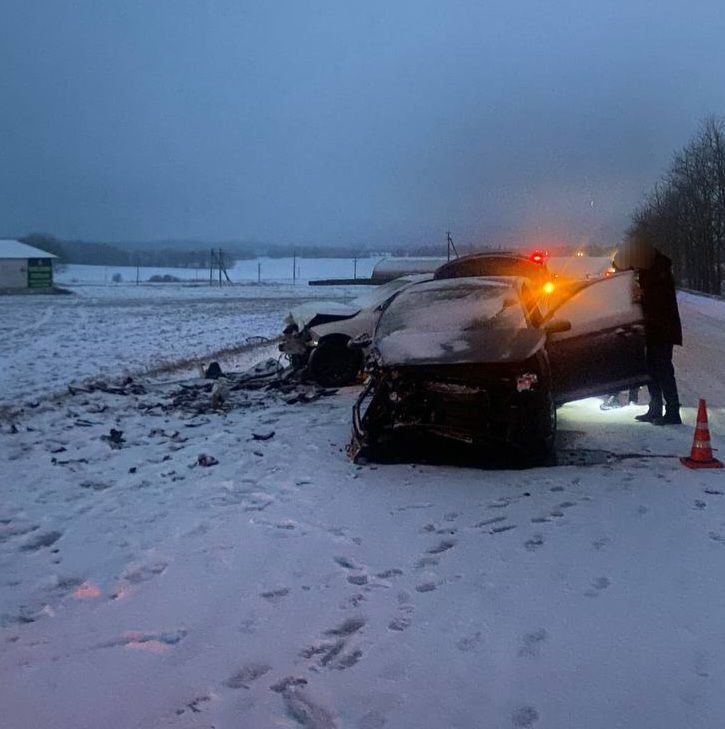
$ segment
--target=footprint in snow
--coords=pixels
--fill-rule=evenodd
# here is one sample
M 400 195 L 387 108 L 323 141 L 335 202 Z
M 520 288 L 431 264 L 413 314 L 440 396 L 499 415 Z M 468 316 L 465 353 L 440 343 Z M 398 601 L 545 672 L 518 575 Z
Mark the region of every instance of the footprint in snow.
M 270 686 L 270 688 L 273 692 L 282 693 L 290 689 L 296 688 L 307 685 L 308 681 L 302 677 L 286 676 Z
M 516 528 L 517 525 L 513 524 L 515 525 L 506 525 L 498 527 L 495 527 L 489 531 L 492 534 L 502 533 Z
M 512 715 L 512 723 L 514 727 L 531 727 L 539 719 L 539 715 L 536 709 L 530 706 L 524 706 L 515 710 Z
M 492 509 L 497 509 L 509 507 L 510 503 L 508 500 L 502 500 L 500 501 L 491 503 L 487 505 L 487 508 Z
M 384 580 L 403 575 L 403 571 L 397 568 L 391 568 L 386 570 L 376 573 L 376 577 Z
M 434 554 L 432 555 L 440 554 L 450 549 L 456 545 L 456 540 L 442 540 L 439 544 L 427 550 L 428 554 Z
M 20 547 L 20 551 L 29 551 L 27 552 L 37 551 L 43 548 L 49 547 L 56 543 L 63 535 L 63 533 L 59 531 L 50 531 L 38 534 L 28 540 Z
M 608 588 L 611 584 L 610 580 L 606 577 L 602 576 L 595 579 L 592 584 L 593 589 L 587 591 L 584 594 L 589 597 L 594 597 L 598 596 L 600 592 Z
M 186 711 L 190 711 L 193 713 L 202 713 L 202 707 L 200 706 L 212 700 L 208 695 L 204 695 L 195 698 L 191 701 L 185 704 L 184 707 L 176 710 L 176 715 L 183 715 Z
M 338 729 L 338 724 L 332 712 L 312 699 L 305 690 L 298 687 L 291 687 L 284 690 L 282 694 L 287 714 L 305 729 Z
M 434 582 L 429 581 L 416 585 L 415 590 L 422 593 L 429 592 L 436 590 L 438 588 Z
M 271 666 L 265 663 L 258 663 L 254 662 L 245 665 L 224 681 L 225 686 L 234 689 L 241 689 L 239 688 L 249 689 L 249 685 L 266 674 L 271 670 Z
M 361 650 L 357 649 L 345 654 L 346 643 L 345 639 L 340 639 L 332 643 L 322 643 L 313 645 L 301 651 L 300 655 L 304 658 L 308 659 L 315 658 L 318 666 L 331 669 L 343 670 L 352 666 L 359 661 L 363 654 Z
M 474 528 L 478 528 L 491 525 L 497 523 L 499 523 L 506 520 L 508 518 L 504 516 L 498 516 L 478 522 L 478 523 L 474 524 Z
M 519 650 L 518 655 L 524 657 L 534 657 L 539 655 L 541 646 L 547 639 L 547 632 L 543 629 L 539 629 L 539 630 L 523 635 L 522 647 Z
M 266 600 L 274 604 L 280 602 L 282 598 L 288 595 L 291 589 L 285 587 L 260 593 L 260 596 Z
M 357 565 L 354 561 L 344 556 L 334 556 L 333 558 L 336 563 L 340 566 L 346 569 L 353 570 L 357 570 L 362 569 L 361 566 Z
M 544 544 L 544 540 L 543 535 L 539 534 L 535 534 L 528 540 L 524 544 L 525 548 L 529 551 L 535 551 L 540 548 Z
M 335 628 L 330 629 L 324 632 L 325 635 L 343 637 L 347 637 L 357 632 L 365 626 L 366 622 L 364 618 L 358 616 L 349 618 Z
M 389 630 L 401 632 L 407 629 L 412 624 L 412 620 L 408 617 L 403 616 L 399 616 L 390 621 L 388 625 Z
M 469 636 L 462 637 L 457 641 L 456 646 L 459 651 L 466 653 L 475 650 L 483 641 L 481 630 L 476 632 Z
M 131 569 L 125 572 L 122 577 L 125 581 L 134 584 L 139 584 L 147 581 L 158 575 L 162 574 L 166 569 L 168 565 L 166 562 L 157 562 L 157 563 L 146 565 Z

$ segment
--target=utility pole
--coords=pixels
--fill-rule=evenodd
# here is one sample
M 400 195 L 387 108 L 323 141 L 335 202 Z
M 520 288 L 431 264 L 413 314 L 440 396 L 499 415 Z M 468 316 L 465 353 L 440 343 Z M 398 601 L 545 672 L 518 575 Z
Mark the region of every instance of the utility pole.
M 297 261 L 296 252 L 296 248 L 293 248 L 293 284 L 297 283 L 296 282 L 297 274 L 296 267 L 297 269 L 296 259 Z
M 258 261 L 258 266 L 257 264 L 258 272 L 258 283 L 261 283 L 261 262 Z
M 354 274 L 353 278 L 356 279 L 357 277 L 357 264 L 358 258 L 356 254 L 353 258 L 354 270 Z
M 452 236 L 450 231 L 447 231 L 446 236 L 447 234 L 447 260 L 450 261 L 451 257 L 451 251 L 455 252 L 456 259 L 459 255 L 454 244 Z
M 221 289 L 222 285 L 222 249 L 220 248 L 218 252 L 218 264 L 219 266 L 218 277 L 219 286 Z
M 214 250 L 212 249 L 210 250 L 209 273 L 209 283 L 210 287 L 213 286 L 213 268 L 214 254 Z

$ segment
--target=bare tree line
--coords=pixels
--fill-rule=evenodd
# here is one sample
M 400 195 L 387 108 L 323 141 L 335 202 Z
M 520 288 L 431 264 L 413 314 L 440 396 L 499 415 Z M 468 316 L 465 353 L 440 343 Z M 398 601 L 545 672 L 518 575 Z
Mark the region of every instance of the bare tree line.
M 668 170 L 633 216 L 633 220 L 628 232 L 629 239 L 650 242 L 672 259 L 675 276 L 680 284 L 708 293 L 721 294 L 725 256 L 725 120 L 710 116 L 703 123 L 698 133 L 684 148 L 675 154 Z

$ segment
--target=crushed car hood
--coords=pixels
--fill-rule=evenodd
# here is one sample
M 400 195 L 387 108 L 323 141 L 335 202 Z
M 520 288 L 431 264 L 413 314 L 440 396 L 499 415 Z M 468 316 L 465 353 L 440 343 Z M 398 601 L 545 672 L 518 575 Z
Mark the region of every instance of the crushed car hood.
M 286 318 L 287 322 L 296 324 L 299 330 L 316 323 L 324 323 L 349 318 L 356 315 L 360 311 L 359 307 L 351 306 L 343 303 L 331 301 L 323 301 L 321 302 L 309 302 L 298 306 L 292 309 Z
M 450 281 L 434 281 L 410 287 L 394 300 L 383 315 L 376 332 L 374 347 L 381 366 L 443 365 L 472 363 L 497 363 L 523 361 L 545 345 L 545 333 L 529 324 L 510 284 L 503 280 L 457 279 Z

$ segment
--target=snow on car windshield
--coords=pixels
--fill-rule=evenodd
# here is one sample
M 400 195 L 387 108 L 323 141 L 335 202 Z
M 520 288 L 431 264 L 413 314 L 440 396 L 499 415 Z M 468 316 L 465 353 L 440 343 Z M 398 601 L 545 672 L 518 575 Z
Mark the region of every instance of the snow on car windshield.
M 428 282 L 412 286 L 393 300 L 380 321 L 377 334 L 384 347 L 387 356 L 397 360 L 431 358 L 449 353 L 463 352 L 468 349 L 467 333 L 484 330 L 507 331 L 516 332 L 527 326 L 523 310 L 519 303 L 516 291 L 507 283 L 494 281 L 462 283 L 459 278 L 454 286 L 450 280 Z

